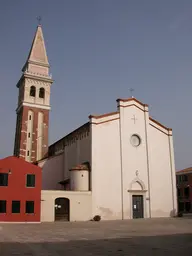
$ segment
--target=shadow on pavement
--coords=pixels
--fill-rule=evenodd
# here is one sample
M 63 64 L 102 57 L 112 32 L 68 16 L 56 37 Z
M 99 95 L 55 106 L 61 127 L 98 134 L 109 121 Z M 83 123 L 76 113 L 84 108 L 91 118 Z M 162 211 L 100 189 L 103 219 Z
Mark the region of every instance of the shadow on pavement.
M 0 243 L 0 256 L 20 255 L 25 256 L 25 255 L 32 256 L 44 256 L 42 255 L 50 256 L 69 255 L 76 256 L 101 255 L 105 256 L 110 255 L 116 256 L 121 255 L 127 256 L 134 255 L 139 256 L 144 255 L 148 256 L 152 255 L 154 256 L 159 255 L 163 256 L 170 255 L 178 256 L 176 255 L 186 255 L 184 256 L 192 255 L 192 234 L 181 234 L 177 235 L 149 236 L 124 238 L 118 239 L 89 240 L 58 241 L 52 242 L 42 242 L 36 243 L 24 242 L 20 243 L 14 242 L 7 242 L 5 241 Z

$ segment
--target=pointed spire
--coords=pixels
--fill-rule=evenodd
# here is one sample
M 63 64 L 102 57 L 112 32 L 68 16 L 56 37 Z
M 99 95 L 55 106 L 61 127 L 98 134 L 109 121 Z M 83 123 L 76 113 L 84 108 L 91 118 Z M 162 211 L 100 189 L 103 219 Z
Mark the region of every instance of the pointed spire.
M 49 67 L 48 57 L 47 56 L 45 44 L 43 34 L 41 25 L 38 25 L 36 31 L 32 44 L 27 60 L 22 71 L 25 71 L 29 63 L 34 64 L 40 66 L 44 66 Z

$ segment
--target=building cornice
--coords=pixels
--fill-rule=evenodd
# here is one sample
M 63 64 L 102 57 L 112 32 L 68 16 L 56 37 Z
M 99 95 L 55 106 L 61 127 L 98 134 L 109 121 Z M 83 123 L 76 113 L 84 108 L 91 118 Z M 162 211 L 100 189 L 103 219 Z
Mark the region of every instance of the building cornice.
M 51 110 L 51 109 L 50 105 L 38 104 L 31 103 L 27 102 L 22 102 L 18 107 L 16 110 L 16 113 L 18 113 L 23 106 L 25 106 L 33 108 L 43 109 L 47 110 Z
M 98 115 L 89 115 L 89 119 L 93 118 L 98 119 L 111 116 L 114 115 L 119 114 L 119 111 L 115 111 L 117 112 L 112 112 L 104 114 Z
M 117 102 L 118 103 L 123 102 L 127 102 L 134 101 L 139 104 L 143 106 L 144 107 L 148 107 L 148 104 L 145 104 L 133 97 L 132 98 L 124 99 L 120 98 L 116 100 Z
M 22 69 L 22 72 L 24 72 L 27 65 L 28 64 L 33 64 L 38 66 L 47 67 L 49 68 L 50 67 L 49 63 L 47 64 L 48 63 L 39 62 L 31 60 L 28 60 L 24 65 Z
M 44 76 L 33 73 L 35 74 L 33 74 L 26 71 L 27 72 L 23 73 L 21 77 L 16 86 L 18 89 L 20 86 L 21 81 L 25 78 L 28 78 L 36 80 L 45 82 L 49 82 L 51 86 L 51 84 L 55 81 L 49 77 Z
M 150 120 L 159 126 L 168 131 L 172 131 L 172 128 L 169 128 L 163 125 L 159 122 L 153 118 L 151 117 L 149 117 L 149 121 Z
M 186 168 L 182 170 L 177 171 L 176 174 L 177 175 L 188 174 L 192 174 L 192 167 L 188 167 L 190 168 Z
M 54 154 L 55 156 L 63 153 L 64 151 L 64 149 L 70 141 L 75 141 L 80 139 L 82 134 L 86 134 L 90 132 L 90 122 L 88 122 L 84 124 L 73 131 L 67 135 L 58 140 L 49 146 L 49 152 L 55 147 L 55 146 L 60 144 L 60 142 L 63 146 L 63 149 L 60 151 L 56 153 L 58 154 Z M 51 156 L 53 156 L 49 153 L 49 157 Z

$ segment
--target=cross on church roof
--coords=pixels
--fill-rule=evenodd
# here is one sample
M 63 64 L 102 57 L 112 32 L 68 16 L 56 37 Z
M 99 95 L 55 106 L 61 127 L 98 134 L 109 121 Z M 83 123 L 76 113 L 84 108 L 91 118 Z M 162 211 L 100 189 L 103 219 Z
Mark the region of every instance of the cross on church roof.
M 41 16 L 39 16 L 37 17 L 38 25 L 41 25 L 41 20 L 42 20 Z
M 133 93 L 134 89 L 132 88 L 129 89 L 132 99 L 133 97 Z

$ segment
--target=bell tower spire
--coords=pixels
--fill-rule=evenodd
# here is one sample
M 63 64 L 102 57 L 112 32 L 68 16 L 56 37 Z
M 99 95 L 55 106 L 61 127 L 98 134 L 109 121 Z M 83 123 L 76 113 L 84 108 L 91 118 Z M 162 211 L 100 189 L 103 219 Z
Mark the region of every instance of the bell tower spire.
M 30 51 L 26 61 L 22 69 L 22 74 L 20 79 L 17 84 L 19 91 L 18 103 L 16 111 L 17 115 L 16 130 L 15 136 L 14 155 L 23 158 L 27 161 L 32 162 L 40 159 L 47 155 L 48 147 L 48 134 L 49 122 L 50 100 L 50 89 L 53 82 L 51 75 L 49 74 L 50 66 L 48 60 L 42 29 L 40 23 L 37 27 Z

